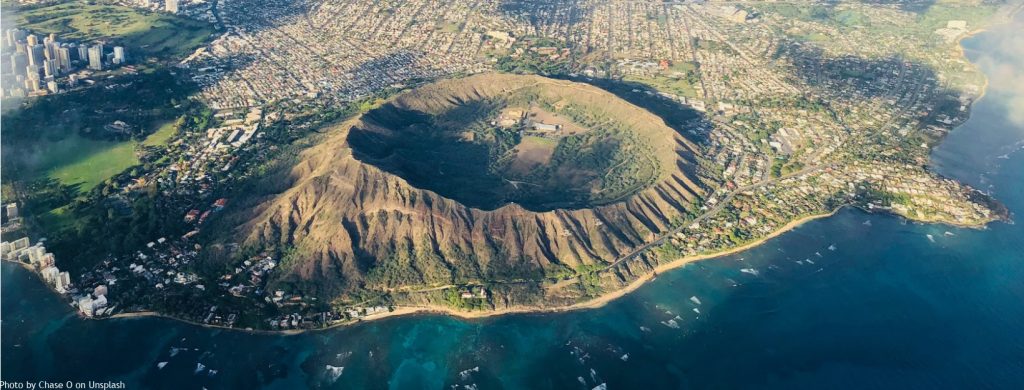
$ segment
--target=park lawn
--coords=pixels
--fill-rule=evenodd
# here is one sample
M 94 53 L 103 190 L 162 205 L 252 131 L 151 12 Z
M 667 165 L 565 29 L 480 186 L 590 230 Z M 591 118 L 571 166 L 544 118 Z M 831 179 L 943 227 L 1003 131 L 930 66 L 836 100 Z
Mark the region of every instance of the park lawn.
M 96 2 L 92 4 L 81 0 L 21 10 L 18 15 L 18 25 L 43 34 L 58 33 L 60 39 L 82 40 L 87 42 L 102 38 L 112 39 L 115 44 L 122 44 L 129 49 L 129 56 L 140 53 L 162 58 L 176 58 L 185 56 L 203 43 L 213 32 L 213 28 L 209 24 L 164 13 L 158 13 L 140 9 Z
M 75 135 L 51 145 L 52 152 L 48 153 L 48 160 L 44 160 L 41 166 L 48 176 L 67 185 L 79 185 L 79 191 L 88 191 L 109 178 L 139 163 L 135 151 L 140 142 L 133 141 L 114 142 L 91 140 Z M 156 146 L 165 145 L 178 131 L 172 120 L 160 126 L 158 130 L 148 136 L 140 143 L 145 146 Z
M 116 142 L 90 140 L 77 135 L 73 135 L 56 143 L 58 149 L 64 152 L 48 153 L 48 160 L 44 160 L 41 166 L 41 170 L 45 171 L 48 177 L 58 180 L 66 185 L 78 185 L 79 191 L 84 192 L 90 190 L 109 178 L 132 166 L 140 164 L 135 152 L 136 142 L 132 141 Z
M 146 138 L 142 143 L 143 146 L 160 146 L 164 145 L 176 135 L 178 130 L 175 122 L 171 121 L 163 124 L 153 133 L 146 137 Z
M 658 91 L 663 92 L 670 93 L 690 98 L 697 97 L 697 93 L 694 87 L 686 79 L 682 78 L 659 76 L 647 77 L 627 76 L 622 79 L 647 85 Z

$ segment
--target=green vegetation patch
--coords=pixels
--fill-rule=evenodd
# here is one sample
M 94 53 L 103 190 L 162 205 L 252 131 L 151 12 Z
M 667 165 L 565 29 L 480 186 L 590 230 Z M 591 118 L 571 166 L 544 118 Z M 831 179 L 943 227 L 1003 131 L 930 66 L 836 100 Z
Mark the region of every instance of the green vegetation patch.
M 86 139 L 79 136 L 73 136 L 56 143 L 56 147 L 66 149 L 67 153 L 54 154 L 50 152 L 46 157 L 50 161 L 46 161 L 44 167 L 48 167 L 46 175 L 67 185 L 78 186 L 82 190 L 90 190 L 105 180 L 140 162 L 135 152 L 136 141 L 117 142 L 99 141 Z
M 91 190 L 104 181 L 140 163 L 137 153 L 138 145 L 153 146 L 162 146 L 176 134 L 177 130 L 173 123 L 161 127 L 158 131 L 145 138 L 142 142 L 132 141 L 117 142 L 92 140 L 75 135 L 47 146 L 51 150 L 44 156 L 47 160 L 41 164 L 48 177 L 55 179 L 66 185 L 75 186 L 84 191 Z
M 160 146 L 164 145 L 176 135 L 178 131 L 178 124 L 174 122 L 167 122 L 159 127 L 155 132 L 146 137 L 142 144 L 145 146 Z

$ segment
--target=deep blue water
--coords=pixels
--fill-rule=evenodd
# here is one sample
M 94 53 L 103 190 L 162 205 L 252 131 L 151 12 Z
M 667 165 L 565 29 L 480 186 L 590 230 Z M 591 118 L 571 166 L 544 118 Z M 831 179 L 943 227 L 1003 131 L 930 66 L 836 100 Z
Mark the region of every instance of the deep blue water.
M 557 314 L 515 315 L 468 321 L 433 315 L 392 318 L 346 328 L 293 336 L 263 335 L 208 329 L 157 318 L 83 321 L 26 271 L 6 263 L 2 268 L 2 379 L 7 380 L 123 380 L 132 388 L 198 389 L 203 388 L 444 388 L 475 383 L 481 388 L 526 388 L 589 389 L 603 382 L 610 388 L 1024 388 L 1024 224 L 994 223 L 986 231 L 909 223 L 899 218 L 847 209 L 828 219 L 811 222 L 762 246 L 738 255 L 696 263 L 667 273 L 633 293 L 600 309 Z M 941 172 L 987 190 L 1019 214 L 1024 208 L 1024 121 L 1013 119 L 1012 102 L 1024 98 L 1024 88 L 1000 78 L 1008 64 L 1013 73 L 1024 67 L 1024 41 L 1015 37 L 1024 27 L 1020 22 L 971 38 L 964 43 L 970 57 L 994 79 L 989 94 L 975 105 L 972 118 L 935 151 L 933 165 Z M 331 382 L 326 365 L 345 367 L 339 378 Z M 679 315 L 678 330 L 662 323 Z M 738 271 L 742 268 L 757 268 L 758 276 Z M 171 348 L 185 348 L 172 357 Z M 208 370 L 195 372 L 199 362 Z

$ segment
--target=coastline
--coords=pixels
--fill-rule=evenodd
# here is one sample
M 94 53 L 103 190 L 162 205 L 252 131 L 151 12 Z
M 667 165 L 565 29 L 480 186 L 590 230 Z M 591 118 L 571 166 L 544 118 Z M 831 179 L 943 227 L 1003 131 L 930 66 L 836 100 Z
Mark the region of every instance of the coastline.
M 361 323 L 394 317 L 417 314 L 433 314 L 446 315 L 462 319 L 478 319 L 513 314 L 533 314 L 556 313 L 600 308 L 619 298 L 627 295 L 654 279 L 656 274 L 679 268 L 693 262 L 713 259 L 738 253 L 757 247 L 808 222 L 832 216 L 846 206 L 841 206 L 827 213 L 808 215 L 792 221 L 765 236 L 747 243 L 718 252 L 687 256 L 656 266 L 652 272 L 631 282 L 623 287 L 592 299 L 567 306 L 544 308 L 533 308 L 527 307 L 480 311 L 465 311 L 443 306 L 396 306 L 393 311 L 366 316 L 354 321 L 343 322 L 320 328 L 306 329 L 271 330 L 236 328 L 199 323 L 152 311 L 119 313 L 109 317 L 93 318 L 97 320 L 155 317 L 165 318 L 203 327 L 239 331 L 260 334 L 294 335 L 356 325 Z
M 652 272 L 640 277 L 617 289 L 588 300 L 565 306 L 551 307 L 523 307 L 481 311 L 467 311 L 439 305 L 398 306 L 392 311 L 365 316 L 352 321 L 339 322 L 322 328 L 276 330 L 231 327 L 201 323 L 154 311 L 123 312 L 106 317 L 78 317 L 87 320 L 131 319 L 155 317 L 177 321 L 191 325 L 207 328 L 237 331 L 253 334 L 282 335 L 295 335 L 357 325 L 361 323 L 379 320 L 387 318 L 418 314 L 423 315 L 430 314 L 443 315 L 470 320 L 514 314 L 548 314 L 601 308 L 615 300 L 629 294 L 656 278 L 657 274 L 669 271 L 697 261 L 714 259 L 743 252 L 755 248 L 808 222 L 833 216 L 845 207 L 857 207 L 852 205 L 843 205 L 825 213 L 807 215 L 791 221 L 769 234 L 744 244 L 716 252 L 688 256 L 655 266 Z M 919 221 L 923 223 L 943 223 L 962 228 L 982 228 L 985 226 L 968 226 L 939 221 Z M 19 263 L 25 269 L 38 276 L 34 269 L 23 263 Z M 916 221 L 903 215 L 887 212 L 887 214 Z M 51 287 L 47 289 L 56 293 Z
M 794 220 L 765 236 L 744 244 L 721 251 L 684 257 L 656 266 L 653 273 L 632 282 L 625 287 L 592 300 L 569 306 L 568 309 L 587 309 L 603 307 L 612 301 L 634 291 L 649 281 L 654 279 L 656 274 L 661 273 L 684 266 L 693 262 L 712 259 L 739 253 L 759 246 L 810 221 L 830 217 L 834 215 L 845 206 L 840 206 L 827 213 L 808 215 Z
M 19 261 L 3 259 L 0 259 L 0 261 L 18 265 L 24 269 L 34 273 L 36 272 L 34 268 L 30 265 Z

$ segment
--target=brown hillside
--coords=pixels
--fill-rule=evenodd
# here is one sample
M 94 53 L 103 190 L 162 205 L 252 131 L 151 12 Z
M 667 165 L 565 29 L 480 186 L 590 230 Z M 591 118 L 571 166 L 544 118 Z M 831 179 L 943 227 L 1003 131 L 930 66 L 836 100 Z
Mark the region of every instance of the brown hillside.
M 258 208 L 235 212 L 234 220 L 245 220 L 232 235 L 245 246 L 264 249 L 292 249 L 274 278 L 277 283 L 291 284 L 329 298 L 364 289 L 382 291 L 453 282 L 533 279 L 569 272 L 580 266 L 606 264 L 669 228 L 669 223 L 705 191 L 692 173 L 696 148 L 653 115 L 598 88 L 582 84 L 539 77 L 490 74 L 439 82 L 398 96 L 382 108 L 413 110 L 429 117 L 525 88 L 545 99 L 572 103 L 611 117 L 635 133 L 641 144 L 651 148 L 657 169 L 652 182 L 621 200 L 589 208 L 531 211 L 518 204 L 506 204 L 490 210 L 469 207 L 433 191 L 412 185 L 396 168 L 378 166 L 397 157 L 388 155 L 377 160 L 365 157 L 351 146 L 351 132 L 373 132 L 379 141 L 402 136 L 407 129 L 388 128 L 385 111 L 369 113 L 331 129 L 324 142 L 303 152 L 298 163 L 279 180 L 289 183 L 287 190 L 259 202 Z

